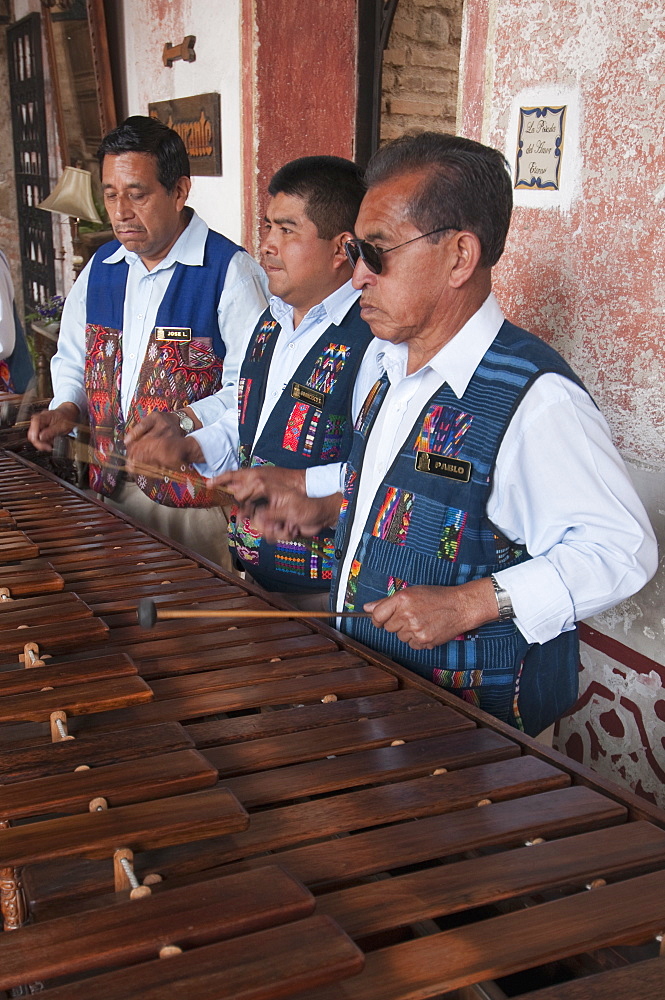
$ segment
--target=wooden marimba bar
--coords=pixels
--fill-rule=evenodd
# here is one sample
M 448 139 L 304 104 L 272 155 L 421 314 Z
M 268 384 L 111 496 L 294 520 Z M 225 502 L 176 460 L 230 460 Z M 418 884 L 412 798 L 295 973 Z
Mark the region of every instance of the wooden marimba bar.
M 5 930 L 0 936 L 0 988 L 19 996 L 38 980 L 54 1000 L 183 997 L 244 1000 L 424 1000 L 436 997 L 523 997 L 532 1000 L 663 999 L 665 976 L 660 940 L 665 930 L 665 815 L 320 624 L 303 618 L 263 620 L 271 605 L 258 591 L 138 527 L 24 461 L 0 452 L 0 890 Z M 147 596 L 166 609 L 255 610 L 258 617 L 159 620 L 149 632 L 136 622 L 136 605 Z

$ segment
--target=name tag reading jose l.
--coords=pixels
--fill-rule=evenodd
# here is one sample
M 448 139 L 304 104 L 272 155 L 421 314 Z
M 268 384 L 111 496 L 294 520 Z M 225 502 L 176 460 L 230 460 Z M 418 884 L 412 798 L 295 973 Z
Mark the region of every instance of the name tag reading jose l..
M 293 382 L 291 389 L 291 395 L 294 399 L 301 400 L 319 409 L 323 409 L 325 401 L 325 394 L 308 386 Z
M 191 328 L 179 327 L 160 327 L 155 328 L 155 333 L 157 341 L 163 341 L 183 343 L 191 342 L 192 336 Z
M 415 467 L 417 471 L 433 474 L 465 483 L 469 482 L 472 470 L 472 465 L 470 461 L 447 457 L 437 454 L 424 451 L 418 451 L 416 456 Z

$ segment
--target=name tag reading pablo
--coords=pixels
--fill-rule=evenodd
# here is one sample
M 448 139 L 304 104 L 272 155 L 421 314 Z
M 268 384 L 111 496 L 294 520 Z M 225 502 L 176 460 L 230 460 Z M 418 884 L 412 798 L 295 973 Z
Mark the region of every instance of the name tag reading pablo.
M 291 389 L 291 395 L 294 399 L 301 400 L 319 409 L 323 409 L 326 396 L 324 393 L 293 381 Z
M 472 465 L 470 461 L 447 457 L 437 454 L 424 451 L 418 451 L 416 456 L 415 467 L 417 471 L 433 474 L 465 483 L 469 482 L 472 470 Z
M 164 327 L 160 326 L 155 328 L 155 334 L 158 341 L 185 343 L 191 342 L 192 336 L 191 328 L 181 327 Z

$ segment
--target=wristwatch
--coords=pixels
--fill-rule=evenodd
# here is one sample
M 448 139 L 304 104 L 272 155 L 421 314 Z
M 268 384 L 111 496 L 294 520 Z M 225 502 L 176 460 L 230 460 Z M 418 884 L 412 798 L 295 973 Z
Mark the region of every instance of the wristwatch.
M 493 575 L 490 577 L 495 593 L 499 614 L 499 621 L 507 621 L 513 619 L 515 615 L 510 596 L 508 592 L 502 587 Z
M 179 410 L 174 412 L 178 419 L 180 427 L 184 433 L 186 435 L 192 432 L 195 428 L 194 420 L 185 411 Z

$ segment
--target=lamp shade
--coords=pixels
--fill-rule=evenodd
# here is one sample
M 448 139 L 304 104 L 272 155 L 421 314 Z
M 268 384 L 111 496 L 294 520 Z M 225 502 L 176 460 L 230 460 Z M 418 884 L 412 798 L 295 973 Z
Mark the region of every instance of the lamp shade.
M 102 223 L 94 204 L 91 185 L 91 175 L 89 171 L 71 166 L 66 166 L 56 186 L 49 196 L 36 207 L 55 213 L 78 218 L 97 223 Z

